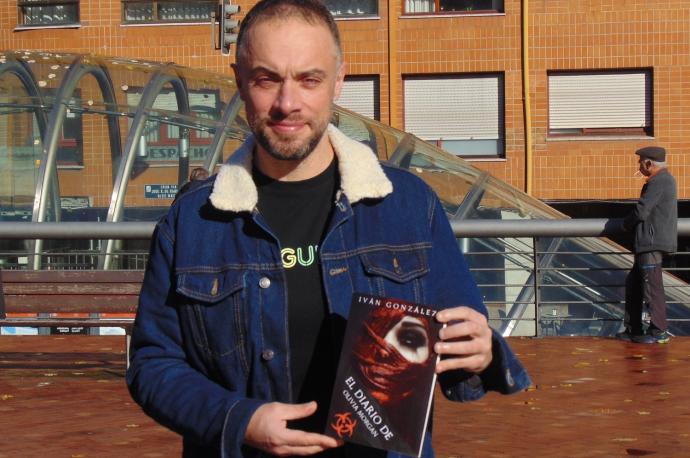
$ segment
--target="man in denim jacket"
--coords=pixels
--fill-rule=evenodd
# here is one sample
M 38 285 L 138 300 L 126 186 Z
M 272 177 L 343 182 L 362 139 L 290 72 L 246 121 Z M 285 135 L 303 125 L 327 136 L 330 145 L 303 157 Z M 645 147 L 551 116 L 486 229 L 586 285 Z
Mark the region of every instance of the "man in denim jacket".
M 184 436 L 184 455 L 233 457 L 266 455 L 385 456 L 385 452 L 340 443 L 322 433 L 344 328 L 353 292 L 398 298 L 437 307 L 437 320 L 447 323 L 434 350 L 443 357 L 436 367 L 444 396 L 457 401 L 476 400 L 490 390 L 511 394 L 530 385 L 527 374 L 502 337 L 487 326 L 487 313 L 437 197 L 423 181 L 403 170 L 381 165 L 372 151 L 329 125 L 332 103 L 340 92 L 345 73 L 337 28 L 328 11 L 319 0 L 263 0 L 246 15 L 238 41 L 235 74 L 253 134 L 220 170 L 217 176 L 179 198 L 155 232 L 132 339 L 132 358 L 126 379 L 133 397 L 152 418 Z M 424 439 L 423 456 L 433 456 L 429 430 Z

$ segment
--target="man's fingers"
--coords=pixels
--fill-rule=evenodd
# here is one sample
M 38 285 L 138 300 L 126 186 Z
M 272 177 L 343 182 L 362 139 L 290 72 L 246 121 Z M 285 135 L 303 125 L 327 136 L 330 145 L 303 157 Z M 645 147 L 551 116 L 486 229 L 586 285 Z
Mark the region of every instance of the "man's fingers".
M 306 455 L 310 455 L 321 452 L 327 449 L 336 447 L 342 445 L 333 438 L 321 434 L 305 432 L 300 430 L 285 429 L 280 435 L 280 441 L 284 444 L 274 448 L 271 452 L 279 456 Z
M 484 315 L 478 312 L 470 307 L 464 306 L 459 306 L 457 307 L 449 308 L 438 312 L 436 315 L 437 320 L 442 323 L 447 323 L 451 321 L 460 321 L 480 319 L 478 318 L 481 317 L 485 319 Z
M 483 371 L 490 363 L 492 359 L 492 332 L 486 317 L 481 313 L 469 307 L 459 306 L 440 311 L 436 316 L 439 322 L 448 324 L 438 332 L 440 341 L 435 344 L 434 350 L 437 354 L 447 356 L 436 364 L 436 372 L 440 373 L 451 369 L 461 369 L 475 373 Z
M 322 447 L 316 446 L 282 446 L 277 448 L 272 453 L 277 456 L 304 456 L 313 455 L 322 452 L 327 449 Z
M 449 341 L 441 341 L 436 343 L 434 347 L 435 352 L 440 355 L 452 355 L 460 357 L 467 356 L 472 356 L 476 354 L 484 354 L 491 351 L 491 344 L 490 340 L 482 339 L 476 339 L 466 338 L 468 339 Z
M 436 372 L 441 373 L 450 370 L 461 369 L 469 372 L 476 373 L 484 369 L 487 365 L 485 358 L 478 355 L 473 355 L 473 356 L 444 359 L 438 362 L 436 366 Z
M 461 339 L 466 337 L 479 336 L 486 330 L 486 324 L 476 321 L 463 321 L 454 323 L 443 328 L 439 331 L 439 337 L 443 340 Z
M 325 435 L 298 430 L 286 429 L 282 437 L 285 443 L 297 447 L 313 447 L 313 446 L 325 448 L 332 448 L 340 445 L 336 439 Z

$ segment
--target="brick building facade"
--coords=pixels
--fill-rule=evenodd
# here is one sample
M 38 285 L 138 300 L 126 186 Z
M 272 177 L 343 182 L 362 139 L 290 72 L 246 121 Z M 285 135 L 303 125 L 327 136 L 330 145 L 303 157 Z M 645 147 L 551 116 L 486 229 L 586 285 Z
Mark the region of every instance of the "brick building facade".
M 532 169 L 531 194 L 544 200 L 629 199 L 637 197 L 642 182 L 633 176 L 637 166 L 633 150 L 649 144 L 667 147 L 669 164 L 678 180 L 680 198 L 690 198 L 690 96 L 690 2 L 686 0 L 527 0 L 395 0 L 347 1 L 337 0 L 327 2 L 339 21 L 352 91 L 347 102 L 372 108 L 369 115 L 452 150 L 512 185 L 526 190 L 527 169 Z M 99 54 L 167 62 L 229 74 L 233 56 L 224 56 L 211 45 L 211 24 L 206 18 L 215 1 L 175 2 L 160 0 L 50 0 L 34 1 L 8 0 L 0 8 L 0 50 L 25 49 Z M 528 71 L 530 116 L 525 119 L 524 72 Z M 239 19 L 255 2 L 241 0 Z M 529 143 L 525 134 L 527 124 L 531 125 Z

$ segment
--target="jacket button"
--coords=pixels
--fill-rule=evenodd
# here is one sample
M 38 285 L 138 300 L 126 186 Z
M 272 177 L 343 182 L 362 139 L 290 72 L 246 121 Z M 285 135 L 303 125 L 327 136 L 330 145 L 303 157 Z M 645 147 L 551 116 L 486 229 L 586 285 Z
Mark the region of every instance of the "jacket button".
M 262 352 L 261 356 L 264 361 L 269 361 L 273 359 L 275 355 L 274 351 L 269 349 L 263 351 Z
M 271 283 L 270 279 L 266 277 L 262 277 L 259 281 L 259 284 L 260 288 L 265 289 L 269 287 Z

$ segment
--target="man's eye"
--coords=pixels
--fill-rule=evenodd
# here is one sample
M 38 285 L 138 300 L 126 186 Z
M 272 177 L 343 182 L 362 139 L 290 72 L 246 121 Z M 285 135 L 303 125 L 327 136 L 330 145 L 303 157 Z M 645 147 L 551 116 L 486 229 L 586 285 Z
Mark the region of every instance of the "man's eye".
M 316 78 L 306 78 L 302 80 L 302 82 L 303 84 L 308 87 L 314 87 L 320 84 L 321 80 Z
M 274 79 L 267 76 L 261 76 L 263 77 L 258 77 L 254 79 L 255 86 L 256 85 L 260 87 L 269 87 L 276 83 Z
M 422 331 L 411 329 L 402 329 L 398 331 L 397 336 L 398 340 L 401 344 L 403 346 L 415 351 L 419 348 L 427 345 L 426 337 Z

